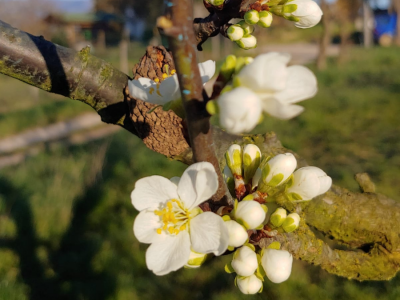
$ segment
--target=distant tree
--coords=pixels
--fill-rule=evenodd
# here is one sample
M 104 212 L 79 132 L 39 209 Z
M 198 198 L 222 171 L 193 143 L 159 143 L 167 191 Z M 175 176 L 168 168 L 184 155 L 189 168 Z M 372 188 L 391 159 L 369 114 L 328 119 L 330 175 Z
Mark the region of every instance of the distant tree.
M 400 46 L 400 0 L 392 0 L 391 3 L 391 9 L 395 12 L 397 13 L 397 31 L 395 39 L 395 43 Z

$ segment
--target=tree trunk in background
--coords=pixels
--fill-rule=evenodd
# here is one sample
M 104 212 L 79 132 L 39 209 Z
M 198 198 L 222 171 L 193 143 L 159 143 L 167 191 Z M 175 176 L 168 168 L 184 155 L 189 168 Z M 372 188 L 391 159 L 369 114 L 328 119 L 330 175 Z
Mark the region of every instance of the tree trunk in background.
M 393 10 L 397 13 L 397 32 L 395 38 L 395 44 L 399 46 L 400 46 L 400 0 L 392 0 L 392 5 L 391 5 Z
M 368 48 L 372 46 L 373 44 L 373 35 L 371 26 L 371 22 L 373 19 L 373 13 L 368 1 L 364 0 L 363 3 L 363 37 L 364 47 Z
M 317 60 L 317 69 L 322 70 L 326 68 L 327 64 L 326 59 L 327 61 L 327 50 L 331 42 L 332 30 L 332 21 L 330 7 L 326 0 L 321 0 L 321 10 L 322 8 L 324 14 L 322 20 L 323 31 L 321 36 L 319 54 Z

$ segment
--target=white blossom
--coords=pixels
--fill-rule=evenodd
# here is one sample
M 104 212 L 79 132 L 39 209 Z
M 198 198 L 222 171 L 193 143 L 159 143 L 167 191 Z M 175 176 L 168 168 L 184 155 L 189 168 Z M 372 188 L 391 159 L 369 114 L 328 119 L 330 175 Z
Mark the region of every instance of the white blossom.
M 178 78 L 174 71 L 170 71 L 175 74 L 172 74 L 161 82 L 157 82 L 148 78 L 140 78 L 137 80 L 129 80 L 128 83 L 129 93 L 131 97 L 151 103 L 161 105 L 163 105 L 171 101 L 177 100 L 181 98 L 181 93 L 179 88 Z M 213 76 L 215 72 L 215 62 L 211 60 L 199 64 L 199 68 L 201 77 L 203 84 L 210 80 Z
M 299 28 L 303 28 L 304 29 L 312 27 L 318 24 L 322 17 L 323 13 L 321 9 L 317 3 L 311 0 L 291 0 L 285 5 L 284 10 L 284 17 L 295 21 L 295 26 Z M 285 10 L 289 11 L 291 12 L 285 12 Z
M 261 280 L 254 274 L 247 277 L 245 277 L 237 276 L 235 280 L 236 280 L 236 284 L 241 292 L 244 294 L 254 294 L 258 293 L 262 290 L 263 284 L 262 280 Z
M 311 199 L 328 191 L 332 183 L 332 179 L 322 170 L 316 167 L 304 167 L 299 169 L 294 172 L 293 176 L 292 181 L 286 191 L 293 201 L 294 200 L 306 201 Z
M 222 218 L 211 212 L 202 212 L 198 205 L 207 200 L 218 190 L 218 179 L 214 168 L 209 162 L 200 162 L 192 165 L 184 172 L 177 185 L 166 178 L 159 176 L 152 176 L 143 178 L 137 181 L 131 194 L 132 204 L 140 212 L 134 223 L 134 233 L 137 239 L 143 243 L 151 244 L 146 252 L 146 266 L 157 275 L 165 275 L 182 267 L 189 261 L 191 249 L 198 253 L 221 255 L 227 250 L 229 237 L 227 229 Z
M 258 260 L 257 255 L 254 250 L 247 246 L 244 246 L 235 251 L 231 265 L 233 269 L 238 275 L 243 276 L 249 276 L 253 274 L 254 274 L 258 267 Z
M 291 55 L 273 52 L 267 54 L 263 54 L 256 57 L 253 62 L 244 67 L 234 79 L 234 85 L 248 88 L 261 99 L 262 109 L 267 113 L 275 117 L 282 119 L 290 119 L 300 114 L 305 108 L 294 104 L 312 97 L 317 93 L 317 83 L 315 75 L 308 69 L 302 66 L 294 66 L 286 67 Z
M 250 131 L 257 125 L 262 113 L 260 98 L 250 90 L 241 86 L 240 88 L 236 88 L 231 91 L 225 93 L 220 96 L 217 101 L 219 108 L 219 121 L 222 127 L 226 129 L 229 133 L 236 134 Z
M 276 283 L 280 283 L 286 281 L 289 277 L 291 273 L 292 266 L 293 260 L 293 256 L 289 252 L 285 250 L 265 249 L 261 259 L 261 263 L 267 276 L 271 282 Z

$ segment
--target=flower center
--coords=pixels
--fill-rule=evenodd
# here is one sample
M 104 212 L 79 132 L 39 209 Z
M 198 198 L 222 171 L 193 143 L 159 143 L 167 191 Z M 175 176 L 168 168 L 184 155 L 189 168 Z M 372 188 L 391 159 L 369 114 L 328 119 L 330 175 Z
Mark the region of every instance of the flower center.
M 180 201 L 176 199 L 171 199 L 173 200 L 168 201 L 163 209 L 154 211 L 155 214 L 160 217 L 160 222 L 161 220 L 162 226 L 156 230 L 159 235 L 164 231 L 172 235 L 177 235 L 178 233 L 187 229 L 190 218 L 190 213 L 183 205 Z

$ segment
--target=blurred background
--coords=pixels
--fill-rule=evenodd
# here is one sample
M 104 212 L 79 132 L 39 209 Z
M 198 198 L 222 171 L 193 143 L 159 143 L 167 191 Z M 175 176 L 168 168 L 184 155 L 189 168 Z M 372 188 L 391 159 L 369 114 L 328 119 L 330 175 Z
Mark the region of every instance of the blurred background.
M 76 299 L 80 300 L 125 299 L 246 299 L 235 287 L 232 276 L 222 270 L 231 257 L 214 259 L 198 270 L 182 270 L 160 278 L 147 271 L 145 264 L 146 245 L 140 245 L 133 236 L 132 225 L 137 213 L 130 203 L 129 194 L 140 177 L 157 174 L 168 177 L 179 176 L 186 167 L 147 149 L 139 139 L 113 125 L 102 124 L 99 117 L 85 104 L 42 91 L 0 74 L 0 299 L 12 300 L 33 299 Z M 296 29 L 291 23 L 276 17 L 270 29 L 257 28 L 258 48 L 245 52 L 223 37 L 215 37 L 204 44 L 204 51 L 199 54 L 199 61 L 214 59 L 218 65 L 226 54 L 255 55 L 269 51 L 281 51 L 292 53 L 292 63 L 305 64 L 315 72 L 319 83 L 319 93 L 315 98 L 301 103 L 306 109 L 302 115 L 290 121 L 281 121 L 266 117 L 254 132 L 275 131 L 284 145 L 300 154 L 311 164 L 323 168 L 336 183 L 353 191 L 359 190 L 353 177 L 356 172 L 368 172 L 377 185 L 377 191 L 399 200 L 400 192 L 400 120 L 400 32 L 399 28 L 400 0 L 386 1 L 337 0 L 320 2 L 325 14 L 322 23 L 309 30 Z M 161 39 L 154 27 L 156 17 L 161 13 L 162 0 L 0 0 L 0 19 L 16 27 L 64 46 L 80 49 L 89 44 L 93 54 L 107 60 L 128 74 L 148 45 L 162 43 Z M 333 276 L 316 267 L 295 260 L 291 278 L 283 284 L 276 285 L 266 281 L 264 291 L 253 298 L 278 300 L 295 299 L 400 299 L 400 275 L 388 282 L 357 282 Z M 196 2 L 195 15 L 199 17 L 207 15 L 200 2 Z

